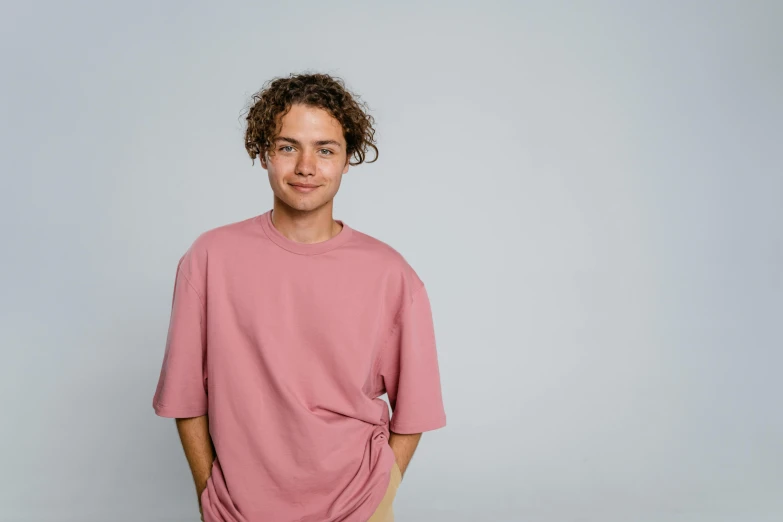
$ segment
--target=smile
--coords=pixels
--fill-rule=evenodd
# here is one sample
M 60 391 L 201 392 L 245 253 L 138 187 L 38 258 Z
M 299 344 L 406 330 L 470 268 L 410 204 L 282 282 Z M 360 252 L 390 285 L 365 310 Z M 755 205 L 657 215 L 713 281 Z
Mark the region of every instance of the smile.
M 300 185 L 290 184 L 291 187 L 295 190 L 299 192 L 306 193 L 310 192 L 318 188 L 320 186 L 316 185 Z

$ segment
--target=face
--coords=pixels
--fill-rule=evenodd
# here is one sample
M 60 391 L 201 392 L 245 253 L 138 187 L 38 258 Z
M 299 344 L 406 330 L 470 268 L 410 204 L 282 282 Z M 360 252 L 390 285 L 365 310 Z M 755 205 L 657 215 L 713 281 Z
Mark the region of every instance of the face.
M 349 167 L 345 141 L 341 124 L 325 110 L 296 103 L 282 119 L 282 125 L 274 142 L 270 148 L 275 152 L 261 159 L 261 165 L 267 171 L 271 187 L 276 197 L 291 208 L 301 211 L 311 211 L 330 203 L 339 189 L 342 176 L 348 171 Z

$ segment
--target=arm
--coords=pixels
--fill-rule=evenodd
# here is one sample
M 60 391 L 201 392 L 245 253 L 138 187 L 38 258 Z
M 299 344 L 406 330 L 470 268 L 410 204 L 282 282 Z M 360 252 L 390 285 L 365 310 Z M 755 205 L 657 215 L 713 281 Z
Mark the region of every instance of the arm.
M 396 460 L 403 476 L 420 440 L 422 433 L 408 434 L 402 434 L 390 432 L 389 440 L 389 444 L 394 452 Z
M 209 432 L 208 415 L 189 418 L 176 418 L 176 425 L 185 455 L 191 470 L 196 489 L 199 511 L 203 514 L 201 503 L 201 495 L 206 487 L 207 480 L 211 474 L 211 470 L 216 454 Z
M 401 473 L 405 472 L 423 433 L 446 426 L 446 419 L 442 397 L 432 314 L 426 288 L 420 284 L 397 315 L 396 323 L 385 345 L 379 364 L 381 378 L 393 413 L 389 425 L 389 444 L 393 450 Z

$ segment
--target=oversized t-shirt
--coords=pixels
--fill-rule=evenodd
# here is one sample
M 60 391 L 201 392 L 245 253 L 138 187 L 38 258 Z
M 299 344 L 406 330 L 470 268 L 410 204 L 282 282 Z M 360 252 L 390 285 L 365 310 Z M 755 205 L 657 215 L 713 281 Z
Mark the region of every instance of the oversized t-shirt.
M 301 244 L 286 237 L 271 223 L 272 209 L 260 215 L 206 231 L 199 235 L 179 260 L 175 279 L 170 320 L 160 376 L 152 404 L 157 415 L 174 419 L 209 415 L 209 430 L 217 455 L 201 499 L 205 522 L 367 522 L 386 492 L 396 455 L 388 444 L 389 431 L 404 434 L 425 432 L 446 426 L 431 308 L 425 285 L 405 259 L 392 247 L 337 220 L 343 228 L 328 241 Z M 379 397 L 386 392 L 388 403 Z

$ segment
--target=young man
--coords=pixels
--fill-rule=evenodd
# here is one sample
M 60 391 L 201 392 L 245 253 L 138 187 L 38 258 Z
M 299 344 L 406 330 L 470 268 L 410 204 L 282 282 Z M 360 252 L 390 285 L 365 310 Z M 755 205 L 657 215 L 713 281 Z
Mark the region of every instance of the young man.
M 361 164 L 369 147 L 375 150 L 373 120 L 340 80 L 320 73 L 274 79 L 255 95 L 247 116 L 246 149 L 266 169 L 274 196 L 273 207 L 260 215 L 206 231 L 197 237 L 177 263 L 170 321 L 162 367 L 152 406 L 158 416 L 174 418 L 195 485 L 204 522 L 393 522 L 392 502 L 423 432 L 446 426 L 431 309 L 425 285 L 405 259 L 388 245 L 333 218 L 333 200 L 350 165 Z M 387 393 L 389 405 L 379 397 Z

